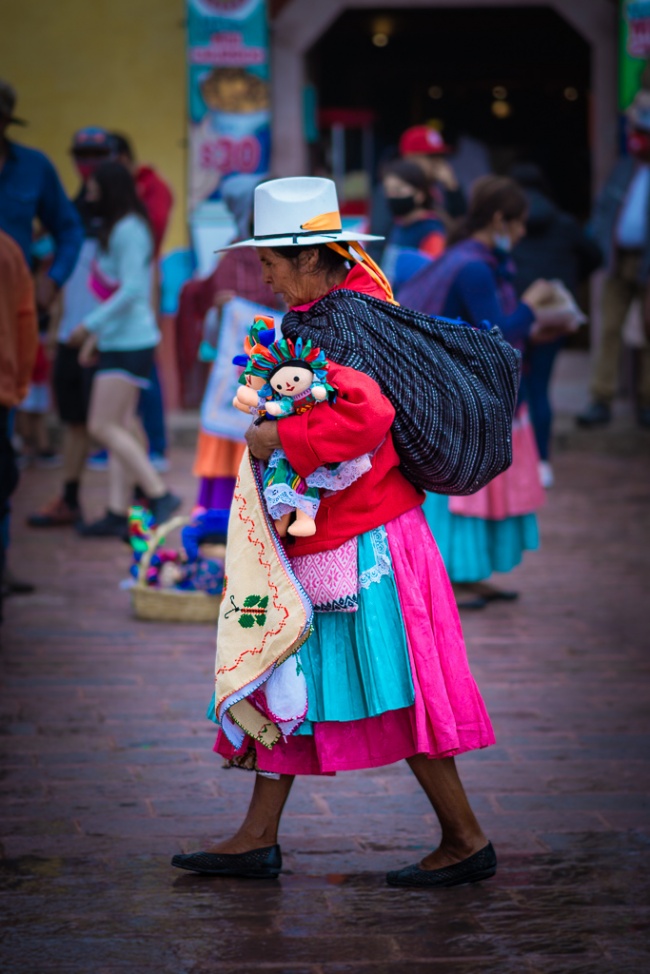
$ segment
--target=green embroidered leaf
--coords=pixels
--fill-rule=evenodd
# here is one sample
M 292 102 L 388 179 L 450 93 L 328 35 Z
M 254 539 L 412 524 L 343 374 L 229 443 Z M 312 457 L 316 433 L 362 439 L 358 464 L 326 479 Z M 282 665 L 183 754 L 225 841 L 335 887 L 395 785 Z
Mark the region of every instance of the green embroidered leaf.
M 264 614 L 260 614 L 262 615 L 256 615 L 255 618 L 257 625 L 261 627 L 265 624 L 266 620 L 266 615 Z
M 268 604 L 269 598 L 268 596 L 263 596 L 259 601 L 259 607 L 262 608 L 267 608 Z
M 243 604 L 244 608 L 256 606 L 260 601 L 260 595 L 250 595 L 244 599 Z
M 242 628 L 250 628 L 254 626 L 254 617 L 249 614 L 242 614 L 238 620 L 239 623 Z

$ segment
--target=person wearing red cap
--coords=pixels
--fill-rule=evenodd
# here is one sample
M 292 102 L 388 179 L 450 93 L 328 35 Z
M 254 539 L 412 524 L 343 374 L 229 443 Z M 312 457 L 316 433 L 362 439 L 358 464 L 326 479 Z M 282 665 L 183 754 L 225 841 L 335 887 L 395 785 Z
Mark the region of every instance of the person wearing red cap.
M 416 125 L 405 130 L 399 140 L 399 152 L 403 159 L 415 162 L 424 170 L 432 185 L 432 196 L 442 206 L 450 217 L 461 217 L 466 211 L 466 201 L 465 196 L 448 158 L 451 150 L 437 130 L 427 125 Z

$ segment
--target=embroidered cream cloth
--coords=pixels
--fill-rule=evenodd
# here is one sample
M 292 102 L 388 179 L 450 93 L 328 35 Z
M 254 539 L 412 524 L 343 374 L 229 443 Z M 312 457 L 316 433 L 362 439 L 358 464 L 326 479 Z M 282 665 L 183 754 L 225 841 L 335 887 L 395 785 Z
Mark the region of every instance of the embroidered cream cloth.
M 261 466 L 246 450 L 242 458 L 230 513 L 225 564 L 226 579 L 218 624 L 214 700 L 209 715 L 220 723 L 225 734 L 236 747 L 241 747 L 247 734 L 270 748 L 284 735 L 290 734 L 304 720 L 307 709 L 306 683 L 296 653 L 311 631 L 313 612 L 312 605 L 294 573 L 263 501 Z

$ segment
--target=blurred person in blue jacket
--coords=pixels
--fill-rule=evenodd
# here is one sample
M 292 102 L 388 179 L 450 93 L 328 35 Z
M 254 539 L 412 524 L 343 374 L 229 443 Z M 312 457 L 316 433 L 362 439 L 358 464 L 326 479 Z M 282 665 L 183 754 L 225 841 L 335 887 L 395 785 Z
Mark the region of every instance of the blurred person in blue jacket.
M 21 145 L 7 138 L 7 129 L 12 125 L 25 125 L 24 121 L 15 115 L 16 92 L 8 82 L 0 79 L 0 228 L 18 244 L 29 267 L 32 267 L 32 245 L 34 237 L 34 224 L 37 219 L 54 240 L 54 258 L 47 272 L 39 276 L 36 284 L 35 299 L 39 316 L 47 315 L 59 291 L 73 271 L 83 240 L 82 227 L 75 209 L 69 200 L 52 163 L 41 151 Z M 16 579 L 5 569 L 3 583 L 9 592 L 30 592 L 34 586 Z M 8 543 L 9 517 L 8 512 L 1 515 L 0 528 L 6 549 Z
M 589 428 L 608 424 L 611 418 L 611 405 L 618 388 L 623 326 L 630 307 L 636 300 L 640 302 L 647 320 L 650 310 L 650 90 L 640 90 L 628 111 L 627 154 L 618 161 L 597 201 L 591 223 L 593 233 L 603 252 L 608 272 L 602 295 L 602 331 L 591 377 L 591 403 L 577 418 L 578 425 Z M 650 428 L 650 344 L 647 340 L 640 352 L 640 366 L 636 392 L 638 421 L 641 426 Z
M 524 190 L 528 201 L 528 212 L 526 220 L 526 235 L 517 244 L 513 251 L 515 270 L 514 286 L 519 297 L 538 279 L 559 280 L 575 296 L 579 284 L 601 265 L 602 255 L 599 245 L 572 215 L 561 210 L 553 201 L 552 194 L 541 169 L 532 162 L 521 162 L 512 167 L 510 174 Z M 561 338 L 543 344 L 527 342 L 524 351 L 524 370 L 527 400 L 540 458 L 540 477 L 544 486 L 549 488 L 553 483 L 553 472 L 550 462 L 550 447 L 553 417 L 549 391 L 553 368 L 558 353 L 566 339 Z
M 60 289 L 73 271 L 83 240 L 82 228 L 76 210 L 68 198 L 52 163 L 42 152 L 7 139 L 6 132 L 9 125 L 25 125 L 24 121 L 15 116 L 16 92 L 6 81 L 0 80 L 0 228 L 15 240 L 21 248 L 27 262 L 31 266 L 34 219 L 38 219 L 54 240 L 55 256 L 47 275 L 39 279 L 35 300 L 40 311 L 47 311 Z

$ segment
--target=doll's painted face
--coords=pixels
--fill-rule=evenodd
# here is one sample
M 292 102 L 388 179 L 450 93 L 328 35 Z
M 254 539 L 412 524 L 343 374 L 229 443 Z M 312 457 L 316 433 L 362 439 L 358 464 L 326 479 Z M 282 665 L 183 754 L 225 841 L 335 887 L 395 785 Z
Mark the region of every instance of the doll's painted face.
M 281 367 L 274 373 L 271 379 L 270 384 L 276 394 L 283 396 L 296 397 L 307 390 L 311 387 L 313 379 L 313 374 L 310 368 L 297 364 L 293 363 Z

